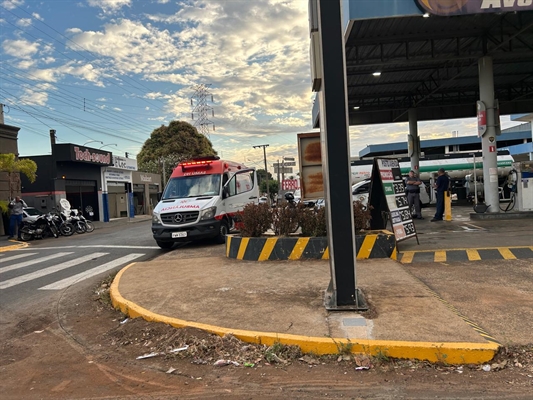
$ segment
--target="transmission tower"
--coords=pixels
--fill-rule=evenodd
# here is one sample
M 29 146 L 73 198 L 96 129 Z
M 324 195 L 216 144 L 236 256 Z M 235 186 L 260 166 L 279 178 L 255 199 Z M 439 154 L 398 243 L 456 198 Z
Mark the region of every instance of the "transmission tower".
M 214 108 L 208 105 L 209 98 L 212 105 L 213 101 L 213 97 L 209 90 L 210 84 L 200 84 L 193 86 L 194 93 L 191 98 L 192 120 L 195 121 L 194 125 L 200 133 L 209 138 L 209 126 L 212 125 L 214 132 L 215 128 L 214 123 L 208 119 L 209 114 L 214 118 Z

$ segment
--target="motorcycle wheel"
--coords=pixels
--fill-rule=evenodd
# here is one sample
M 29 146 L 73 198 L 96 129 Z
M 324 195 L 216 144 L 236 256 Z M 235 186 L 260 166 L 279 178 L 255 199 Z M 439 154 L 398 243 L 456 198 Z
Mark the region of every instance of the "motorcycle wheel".
M 28 241 L 32 240 L 33 236 L 29 232 L 22 230 L 20 236 L 23 241 Z
M 75 224 L 75 232 L 78 234 L 82 234 L 86 232 L 87 230 L 87 229 L 85 225 L 86 224 L 79 223 Z
M 88 233 L 93 232 L 95 228 L 94 227 L 94 226 L 91 221 L 87 221 L 89 220 L 85 221 L 86 229 L 86 230 Z
M 59 228 L 61 235 L 66 236 L 70 236 L 74 234 L 75 230 L 74 226 L 72 224 L 68 223 L 63 223 Z
M 56 226 L 51 225 L 50 228 L 50 230 L 51 232 L 54 237 L 54 238 L 58 238 L 59 236 L 59 232 Z

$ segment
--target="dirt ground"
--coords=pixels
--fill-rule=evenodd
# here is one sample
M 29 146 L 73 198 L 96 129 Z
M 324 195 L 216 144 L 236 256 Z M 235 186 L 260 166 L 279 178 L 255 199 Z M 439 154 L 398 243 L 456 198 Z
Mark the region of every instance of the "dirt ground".
M 128 319 L 110 306 L 108 290 L 109 278 L 96 288 L 65 295 L 45 313 L 38 310 L 31 311 L 14 325 L 3 329 L 0 348 L 0 388 L 3 399 L 108 399 L 239 398 L 279 398 L 424 399 L 428 398 L 479 399 L 530 399 L 533 392 L 533 345 L 503 349 L 491 363 L 483 366 L 471 365 L 439 365 L 411 360 L 393 360 L 349 354 L 340 349 L 339 354 L 323 357 L 301 354 L 299 349 L 280 345 L 268 347 L 243 343 L 231 336 L 221 337 L 190 329 L 176 329 L 160 323 L 150 323 L 140 319 Z

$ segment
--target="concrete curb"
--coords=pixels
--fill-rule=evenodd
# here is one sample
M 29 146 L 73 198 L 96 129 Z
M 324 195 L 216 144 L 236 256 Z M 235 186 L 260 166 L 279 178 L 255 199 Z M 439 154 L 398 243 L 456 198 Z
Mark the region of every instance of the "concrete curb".
M 329 259 L 328 237 L 242 237 L 238 235 L 228 235 L 226 241 L 226 257 L 241 260 L 251 261 L 317 259 Z M 393 233 L 388 231 L 375 232 L 355 236 L 357 252 L 357 259 L 386 258 L 397 259 L 396 240 Z
M 122 297 L 119 290 L 120 279 L 125 271 L 136 263 L 132 263 L 120 270 L 116 276 L 110 288 L 110 295 L 113 306 L 132 318 L 141 317 L 147 321 L 164 323 L 177 328 L 191 327 L 222 336 L 230 334 L 245 342 L 268 345 L 279 343 L 299 346 L 304 353 L 314 353 L 319 355 L 330 354 L 338 354 L 347 350 L 355 354 L 363 354 L 380 357 L 387 357 L 399 359 L 414 359 L 433 362 L 444 362 L 448 364 L 479 364 L 491 361 L 500 347 L 494 343 L 442 342 L 418 342 L 375 340 L 350 340 L 339 338 L 327 338 L 232 329 L 183 320 L 154 313 Z
M 11 241 L 11 240 L 9 241 L 16 244 L 4 246 L 0 247 L 0 252 L 5 252 L 13 250 L 15 250 L 27 247 L 29 246 L 29 244 L 25 242 Z

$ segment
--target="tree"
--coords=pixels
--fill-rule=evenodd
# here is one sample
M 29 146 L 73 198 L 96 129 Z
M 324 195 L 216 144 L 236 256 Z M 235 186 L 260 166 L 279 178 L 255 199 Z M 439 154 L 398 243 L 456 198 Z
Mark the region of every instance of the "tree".
M 275 199 L 275 195 L 278 193 L 279 189 L 279 182 L 276 180 L 270 180 L 268 181 L 269 185 L 269 188 L 268 193 L 271 201 Z M 265 193 L 267 192 L 266 187 L 266 180 L 262 180 L 260 184 L 260 191 L 261 193 Z
M 163 125 L 153 131 L 150 138 L 146 141 L 137 157 L 139 171 L 163 174 L 164 178 L 168 179 L 176 165 L 181 161 L 195 157 L 215 155 L 218 153 L 213 149 L 211 141 L 204 136 L 198 133 L 197 129 L 187 122 L 181 121 L 173 121 L 167 126 Z
M 12 153 L 8 153 L 6 154 L 0 154 L 0 174 L 7 176 L 7 184 L 8 200 L 0 200 L 0 207 L 1 213 L 6 213 L 8 209 L 9 200 L 13 199 L 21 190 L 20 173 L 24 174 L 32 184 L 36 178 L 37 165 L 33 160 L 27 159 L 19 159 Z M 0 218 L 0 231 L 3 231 L 3 218 Z M 5 179 L 0 179 L 0 181 L 4 180 Z

